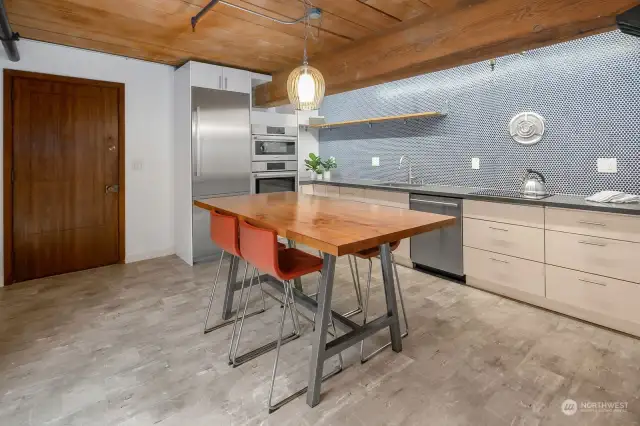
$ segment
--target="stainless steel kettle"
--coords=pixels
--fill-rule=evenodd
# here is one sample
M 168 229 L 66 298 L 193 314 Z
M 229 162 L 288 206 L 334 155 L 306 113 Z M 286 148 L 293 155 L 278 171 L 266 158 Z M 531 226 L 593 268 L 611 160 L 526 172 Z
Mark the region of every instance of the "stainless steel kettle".
M 526 169 L 524 176 L 522 180 L 522 189 L 521 191 L 524 196 L 538 196 L 547 194 L 546 187 L 546 180 L 542 174 L 534 170 L 530 169 Z

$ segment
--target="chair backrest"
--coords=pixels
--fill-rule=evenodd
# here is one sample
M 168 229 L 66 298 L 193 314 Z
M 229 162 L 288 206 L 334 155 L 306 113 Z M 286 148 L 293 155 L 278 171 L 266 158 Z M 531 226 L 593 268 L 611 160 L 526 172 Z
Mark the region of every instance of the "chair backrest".
M 211 210 L 210 219 L 210 236 L 212 241 L 218 246 L 227 252 L 239 257 L 241 256 L 239 244 L 238 225 L 238 221 L 237 217 L 220 214 Z
M 253 226 L 241 220 L 239 224 L 240 248 L 242 256 L 248 263 L 257 268 L 260 272 L 272 275 L 276 277 L 280 276 L 278 264 L 278 250 L 277 235 L 275 231 Z

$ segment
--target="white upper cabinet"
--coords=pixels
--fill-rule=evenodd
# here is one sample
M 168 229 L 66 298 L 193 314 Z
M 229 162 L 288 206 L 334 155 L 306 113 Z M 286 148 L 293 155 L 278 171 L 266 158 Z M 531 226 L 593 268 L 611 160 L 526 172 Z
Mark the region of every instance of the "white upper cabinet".
M 247 71 L 191 61 L 189 63 L 191 75 L 191 86 L 245 93 L 251 93 L 251 73 Z
M 222 71 L 222 81 L 223 85 L 222 89 L 225 90 L 244 93 L 251 93 L 251 73 L 248 71 L 224 67 Z
M 191 86 L 213 89 L 222 89 L 223 87 L 222 75 L 223 67 L 215 65 L 193 62 L 189 63 L 191 75 Z

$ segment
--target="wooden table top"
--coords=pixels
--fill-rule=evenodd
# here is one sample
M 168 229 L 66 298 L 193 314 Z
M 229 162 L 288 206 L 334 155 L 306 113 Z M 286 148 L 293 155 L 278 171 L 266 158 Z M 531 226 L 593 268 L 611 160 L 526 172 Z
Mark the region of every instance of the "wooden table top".
M 234 216 L 254 225 L 275 230 L 281 236 L 332 255 L 339 256 L 345 255 L 454 224 L 455 217 L 365 203 L 301 194 L 293 192 L 273 193 L 212 198 L 193 202 L 198 207 Z

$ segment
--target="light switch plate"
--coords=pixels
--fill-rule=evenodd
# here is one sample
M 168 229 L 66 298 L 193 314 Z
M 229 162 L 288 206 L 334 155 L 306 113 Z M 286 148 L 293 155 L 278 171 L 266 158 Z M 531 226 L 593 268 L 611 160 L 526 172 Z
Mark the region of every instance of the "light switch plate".
M 379 157 L 372 157 L 371 165 L 374 167 L 378 167 L 380 164 Z
M 600 173 L 617 173 L 617 158 L 597 158 L 597 171 Z
M 476 170 L 480 168 L 480 159 L 475 157 L 471 159 L 471 165 L 472 169 L 476 169 Z
M 133 161 L 133 170 L 137 170 L 138 171 L 143 169 L 143 161 L 139 159 L 137 159 Z

